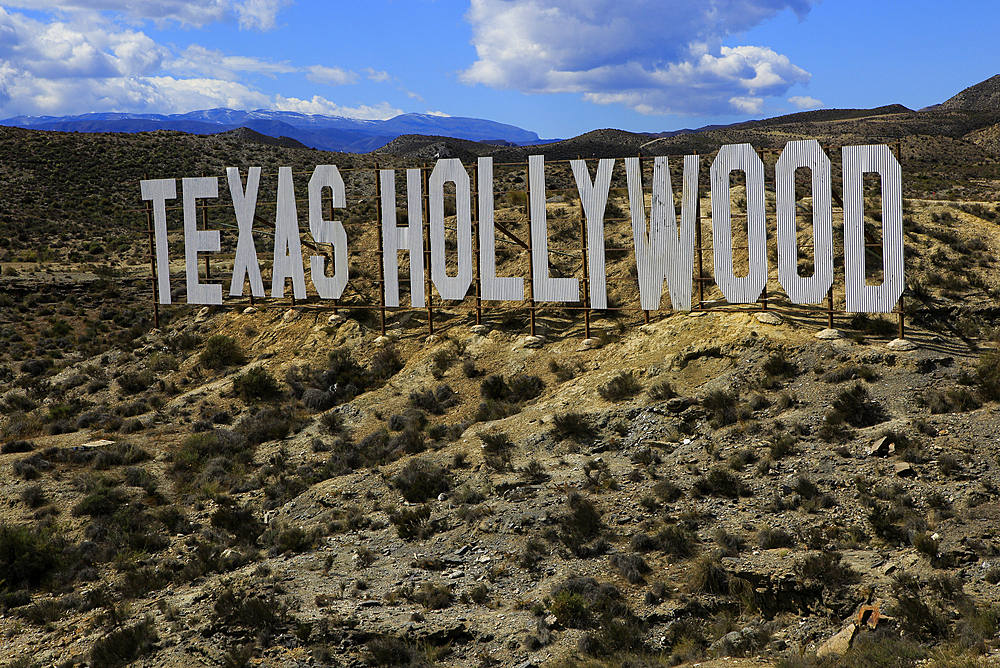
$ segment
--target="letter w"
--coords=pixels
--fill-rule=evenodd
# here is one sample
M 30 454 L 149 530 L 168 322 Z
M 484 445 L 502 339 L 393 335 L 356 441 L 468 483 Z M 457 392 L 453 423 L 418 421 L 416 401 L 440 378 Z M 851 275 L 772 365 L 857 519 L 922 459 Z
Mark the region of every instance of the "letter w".
M 659 310 L 664 277 L 667 281 L 672 308 L 687 311 L 691 310 L 693 261 L 698 190 L 699 155 L 684 156 L 680 230 L 677 225 L 675 204 L 667 158 L 663 156 L 655 157 L 654 164 L 649 227 L 647 228 L 639 158 L 626 158 L 625 163 L 640 293 L 640 301 L 642 310 Z

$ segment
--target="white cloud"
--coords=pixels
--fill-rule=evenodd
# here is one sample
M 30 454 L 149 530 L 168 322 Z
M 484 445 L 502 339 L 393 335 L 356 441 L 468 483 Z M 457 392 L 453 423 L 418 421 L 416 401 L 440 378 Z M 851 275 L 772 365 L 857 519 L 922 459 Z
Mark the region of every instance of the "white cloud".
M 792 104 L 797 108 L 801 110 L 807 110 L 821 108 L 823 105 L 822 101 L 808 96 L 794 96 L 787 99 Z
M 452 116 L 443 112 L 437 111 L 426 111 L 424 112 L 426 115 L 445 118 L 449 118 Z
M 319 96 L 315 96 L 310 100 L 302 100 L 294 97 L 287 98 L 277 94 L 274 102 L 270 104 L 269 108 L 284 111 L 294 111 L 302 113 L 341 116 L 369 120 L 385 120 L 404 113 L 402 110 L 392 107 L 389 103 L 385 102 L 375 106 L 363 105 L 356 107 L 347 107 L 339 105 Z
M 357 74 L 353 72 L 339 68 L 315 65 L 308 68 L 307 78 L 312 81 L 336 86 L 356 83 L 358 78 Z
M 367 78 L 372 81 L 380 83 L 388 82 L 392 80 L 391 75 L 384 71 L 377 71 L 369 67 L 364 70 L 367 74 Z
M 357 73 L 335 67 L 323 66 L 298 67 L 286 61 L 276 62 L 227 53 L 195 44 L 180 50 L 157 42 L 143 32 L 88 9 L 116 9 L 115 2 L 63 2 L 56 8 L 78 10 L 45 22 L 0 7 L 0 118 L 15 115 L 57 115 L 115 111 L 178 113 L 199 109 L 224 107 L 240 109 L 285 109 L 370 119 L 390 118 L 403 112 L 387 103 L 354 107 L 341 106 L 318 96 L 305 100 L 264 93 L 250 85 L 248 77 L 299 74 L 310 80 L 335 85 L 356 83 Z M 266 7 L 277 8 L 282 2 L 242 3 L 257 14 L 263 27 Z M 165 3 L 164 10 L 180 17 L 182 2 Z M 141 0 L 130 6 L 145 15 L 150 4 Z M 207 11 L 220 4 L 215 0 L 206 0 Z M 33 4 L 28 0 L 20 0 L 21 6 Z
M 192 74 L 196 76 L 215 78 L 234 81 L 244 74 L 261 74 L 273 77 L 278 74 L 295 72 L 299 69 L 285 61 L 277 63 L 265 61 L 251 57 L 227 55 L 220 51 L 206 48 L 199 45 L 192 45 L 185 49 L 178 58 L 166 61 L 163 68 L 177 74 Z
M 623 104 L 642 113 L 724 114 L 756 108 L 758 98 L 784 94 L 794 84 L 808 82 L 810 75 L 770 48 L 758 46 L 723 47 L 722 41 L 788 9 L 803 17 L 816 0 L 706 0 L 698 4 L 685 0 L 635 0 L 625 3 L 614 0 L 473 0 L 466 17 L 473 27 L 473 39 L 478 59 L 460 75 L 462 82 L 532 93 L 579 93 L 592 102 Z
M 139 21 L 150 20 L 161 24 L 172 22 L 184 25 L 199 27 L 222 21 L 237 21 L 242 28 L 256 28 L 267 30 L 275 27 L 277 14 L 283 6 L 289 5 L 289 0 L 204 0 L 200 1 L 184 0 L 5 0 L 4 7 L 69 13 L 88 12 L 115 12 Z

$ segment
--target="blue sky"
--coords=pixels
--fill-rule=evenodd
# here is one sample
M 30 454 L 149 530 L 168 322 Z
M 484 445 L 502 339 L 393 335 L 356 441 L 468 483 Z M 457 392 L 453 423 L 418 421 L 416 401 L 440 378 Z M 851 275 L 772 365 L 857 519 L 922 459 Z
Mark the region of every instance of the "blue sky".
M 951 2 L 884 0 L 416 0 L 315 1 L 293 0 L 15 0 L 0 4 L 0 116 L 80 114 L 95 111 L 174 113 L 217 107 L 278 109 L 376 119 L 412 112 L 484 118 L 533 130 L 544 138 L 568 137 L 605 127 L 652 132 L 774 116 L 803 109 L 873 107 L 897 102 L 915 109 L 936 103 L 999 72 L 994 33 L 1000 22 L 1000 3 L 968 0 Z

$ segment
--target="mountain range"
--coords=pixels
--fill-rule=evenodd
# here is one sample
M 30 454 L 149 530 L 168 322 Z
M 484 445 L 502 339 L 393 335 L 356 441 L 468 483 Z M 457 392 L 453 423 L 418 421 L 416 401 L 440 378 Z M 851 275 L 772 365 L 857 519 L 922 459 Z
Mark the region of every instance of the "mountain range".
M 466 140 L 509 143 L 521 146 L 545 143 L 537 134 L 514 126 L 481 119 L 409 113 L 386 120 L 368 120 L 293 112 L 263 110 L 247 111 L 227 109 L 211 109 L 180 114 L 94 113 L 72 116 L 17 116 L 0 121 L 0 125 L 42 130 L 70 132 L 124 132 L 129 133 L 168 129 L 193 134 L 216 134 L 244 127 L 271 137 L 292 139 L 307 147 L 323 150 L 358 153 L 366 153 L 383 146 L 399 136 L 411 134 L 446 136 Z

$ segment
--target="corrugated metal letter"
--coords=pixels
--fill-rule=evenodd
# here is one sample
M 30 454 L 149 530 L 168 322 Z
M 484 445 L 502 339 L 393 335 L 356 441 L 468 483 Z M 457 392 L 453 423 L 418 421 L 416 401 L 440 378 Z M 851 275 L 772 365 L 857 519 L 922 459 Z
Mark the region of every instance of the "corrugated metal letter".
M 399 307 L 398 266 L 398 250 L 403 247 L 409 251 L 410 269 L 411 307 L 425 307 L 425 299 L 423 278 L 424 272 L 424 259 L 421 196 L 422 196 L 421 175 L 419 169 L 407 169 L 407 213 L 409 224 L 405 227 L 397 227 L 396 222 L 395 170 L 380 170 L 383 250 L 382 258 L 385 280 L 385 306 Z
M 187 302 L 191 304 L 205 304 L 222 305 L 222 287 L 218 284 L 203 284 L 198 281 L 198 252 L 218 252 L 220 248 L 220 234 L 218 230 L 197 230 L 196 200 L 202 198 L 218 198 L 218 177 L 199 177 L 182 179 L 185 253 L 187 288 Z
M 791 300 L 797 304 L 809 304 L 822 302 L 833 283 L 833 259 L 831 181 L 831 163 L 819 143 L 815 140 L 789 142 L 776 163 L 776 197 L 778 276 L 779 282 Z M 798 255 L 795 182 L 796 169 L 800 167 L 807 167 L 811 170 L 814 273 L 810 278 L 801 277 L 798 272 Z
M 901 167 L 887 145 L 881 145 L 842 147 L 844 190 L 845 278 L 846 308 L 847 312 L 887 313 L 892 311 L 903 291 L 905 284 L 903 253 Z M 866 268 L 864 225 L 864 199 L 863 176 L 865 172 L 878 173 L 881 177 L 883 280 L 880 286 L 867 285 L 865 280 Z
M 140 183 L 142 199 L 152 201 L 155 242 L 157 284 L 160 304 L 172 304 L 169 271 L 169 257 L 167 239 L 165 200 L 176 198 L 176 179 L 159 179 L 157 180 L 144 180 Z
M 315 242 L 333 244 L 334 254 L 334 273 L 332 277 L 327 277 L 325 271 L 325 255 L 315 255 L 310 257 L 311 277 L 321 299 L 339 299 L 348 283 L 348 253 L 346 232 L 341 221 L 337 220 L 328 221 L 323 218 L 322 188 L 331 187 L 333 208 L 343 208 L 346 204 L 345 184 L 336 165 L 320 165 L 315 168 L 309 183 L 309 221 L 310 231 Z
M 261 171 L 260 167 L 249 168 L 246 190 L 244 191 L 238 168 L 229 166 L 227 173 L 229 187 L 234 206 L 239 232 L 230 287 L 230 296 L 242 296 L 244 279 L 249 276 L 252 296 L 264 297 L 264 289 L 258 260 L 252 236 L 252 230 L 257 201 Z
M 595 180 L 591 183 L 585 160 L 571 160 L 571 164 L 586 219 L 590 283 L 590 307 L 597 309 L 607 309 L 607 299 L 604 227 L 604 217 L 609 191 L 614 159 L 600 159 Z
M 763 162 L 750 144 L 724 145 L 720 150 L 711 168 L 711 187 L 713 230 L 713 248 L 715 279 L 723 294 L 730 303 L 755 303 L 767 282 L 768 272 L 766 245 L 766 222 Z M 735 277 L 733 267 L 732 228 L 730 194 L 730 175 L 733 170 L 744 171 L 746 178 L 748 260 L 748 273 L 742 277 Z
M 293 293 L 296 299 L 306 299 L 306 290 L 292 174 L 291 167 L 279 167 L 279 175 L 275 233 L 271 296 L 280 298 L 284 296 L 284 283 L 286 278 L 292 277 Z
M 659 310 L 664 278 L 666 278 L 672 308 L 687 311 L 691 309 L 693 263 L 698 190 L 699 156 L 684 156 L 680 226 L 677 222 L 675 202 L 667 158 L 662 156 L 654 158 L 654 165 L 649 226 L 647 230 L 640 164 L 638 158 L 626 158 L 625 162 L 640 292 L 640 305 L 643 310 Z
M 539 301 L 564 302 L 579 302 L 579 281 L 574 278 L 552 278 L 549 273 L 544 164 L 544 157 L 539 155 L 529 156 L 529 197 L 532 249 L 533 297 Z
M 429 180 L 430 201 L 431 278 L 442 299 L 463 300 L 473 280 L 472 228 L 471 223 L 471 178 L 458 158 L 438 160 Z M 444 185 L 447 181 L 455 184 L 457 240 L 457 276 L 449 277 L 446 272 L 444 212 Z
M 485 301 L 518 301 L 524 298 L 523 277 L 496 277 L 493 175 L 493 164 L 492 157 L 479 157 L 478 162 L 480 263 L 481 299 Z

